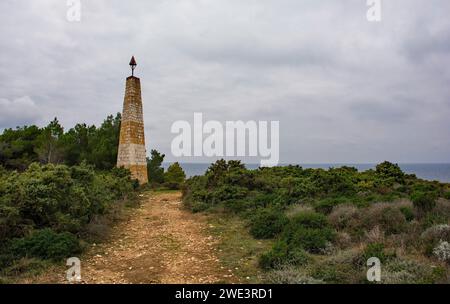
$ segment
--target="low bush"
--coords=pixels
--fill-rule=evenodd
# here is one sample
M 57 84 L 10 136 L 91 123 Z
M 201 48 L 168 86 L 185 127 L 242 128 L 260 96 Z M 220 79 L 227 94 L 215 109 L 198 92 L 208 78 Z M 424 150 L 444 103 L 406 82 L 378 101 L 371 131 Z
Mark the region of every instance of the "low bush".
M 279 234 L 283 229 L 286 224 L 287 224 L 288 220 L 286 216 L 282 211 L 274 209 L 265 208 L 261 208 L 256 211 L 255 215 L 251 217 L 250 226 L 250 232 L 255 238 L 264 239 L 272 238 Z
M 385 250 L 385 248 L 384 244 L 380 243 L 369 243 L 364 250 L 363 255 L 364 262 L 373 257 L 379 258 L 382 263 L 383 263 L 390 259 L 390 258 L 395 257 L 395 253 L 390 253 Z
M 336 206 L 328 217 L 328 219 L 332 226 L 338 229 L 350 228 L 356 226 L 358 222 L 359 215 L 358 210 L 355 206 L 347 205 L 339 205 L 341 206 Z
M 81 251 L 82 239 L 89 240 L 104 237 L 108 229 L 99 219 L 108 219 L 107 223 L 111 224 L 110 217 L 114 216 L 118 209 L 123 207 L 126 201 L 133 201 L 136 195 L 134 182 L 131 178 L 129 170 L 115 168 L 108 171 L 97 171 L 91 166 L 84 163 L 71 167 L 51 164 L 43 165 L 33 163 L 23 172 L 3 172 L 0 186 L 0 269 L 6 269 L 13 266 L 20 258 L 34 258 L 48 260 L 57 260 L 69 257 Z
M 11 251 L 18 257 L 35 257 L 44 259 L 57 260 L 70 257 L 81 252 L 81 248 L 78 239 L 72 234 L 67 232 L 57 233 L 49 229 L 44 229 L 42 230 L 36 231 L 29 236 L 19 239 L 15 239 L 11 241 Z
M 414 220 L 415 216 L 414 212 L 412 208 L 405 206 L 403 206 L 399 208 L 400 211 L 403 215 L 407 222 L 412 222 L 410 221 Z
M 450 191 L 446 191 L 445 193 L 444 191 L 443 197 L 448 200 L 450 200 Z
M 433 249 L 433 255 L 437 257 L 439 261 L 446 262 L 450 264 L 450 243 L 446 241 L 440 241 L 438 245 Z
M 388 261 L 382 269 L 381 284 L 427 284 L 446 283 L 447 277 L 446 269 L 439 266 L 432 266 L 412 260 L 408 260 L 397 258 L 395 258 Z
M 433 226 L 429 228 L 422 233 L 421 238 L 426 241 L 436 242 L 441 241 L 446 241 L 450 242 L 450 225 L 442 224 L 440 225 Z
M 285 237 L 285 238 L 289 239 L 290 246 L 302 248 L 307 251 L 313 253 L 322 253 L 322 250 L 326 249 L 330 241 L 334 240 L 335 236 L 334 231 L 329 228 L 318 229 L 310 228 L 306 228 L 300 227 L 295 230 L 291 230 Z
M 331 213 L 333 209 L 334 208 L 339 205 L 347 203 L 347 200 L 344 198 L 328 198 L 319 201 L 314 205 L 314 209 L 318 212 L 322 213 L 326 215 Z
M 424 214 L 430 211 L 436 206 L 436 202 L 437 196 L 435 192 L 430 192 L 416 191 L 411 195 L 411 199 L 413 203 L 415 208 L 417 209 L 419 213 Z
M 280 275 L 277 280 L 283 281 L 283 274 L 288 277 L 285 281 L 289 282 L 315 280 L 330 282 L 366 282 L 361 276 L 366 268 L 364 257 L 376 256 L 388 263 L 395 257 L 395 253 L 400 255 L 405 252 L 412 256 L 425 250 L 428 256 L 417 256 L 431 265 L 437 261 L 432 259 L 433 251 L 439 244 L 439 240 L 419 237 L 425 229 L 440 224 L 449 224 L 450 212 L 449 190 L 448 185 L 422 180 L 413 175 L 404 174 L 398 165 L 387 162 L 378 165 L 375 170 L 360 171 L 348 167 L 324 169 L 304 169 L 298 166 L 288 166 L 247 170 L 241 163 L 232 163 L 221 160 L 210 166 L 205 175 L 188 179 L 183 190 L 183 199 L 186 206 L 195 211 L 205 210 L 235 213 L 249 222 L 250 233 L 257 238 L 278 237 L 271 250 L 261 256 L 259 262 L 264 269 L 276 269 Z M 359 264 L 341 265 L 333 260 L 342 251 L 357 247 L 360 243 L 366 249 L 359 257 Z M 313 261 L 305 267 L 299 267 L 294 264 L 305 264 L 305 256 Z M 429 276 L 425 281 L 434 281 L 426 268 L 419 270 Z M 287 265 L 290 271 L 282 271 L 277 267 Z M 299 271 L 298 277 L 291 273 L 296 266 Z M 281 211 L 285 214 L 288 220 L 282 216 Z
M 304 228 L 319 229 L 325 228 L 329 227 L 329 224 L 327 220 L 326 216 L 323 215 L 319 213 L 313 212 L 304 212 L 298 214 L 290 220 L 290 224 L 289 228 L 295 230 L 300 227 Z
M 277 268 L 287 264 L 294 265 L 302 265 L 306 264 L 309 260 L 309 256 L 302 248 L 298 247 L 295 248 L 287 244 L 285 240 L 278 240 L 270 251 L 261 255 L 259 259 L 259 263 L 260 267 L 267 270 Z
M 335 237 L 335 233 L 328 222 L 326 216 L 313 212 L 305 212 L 299 214 L 291 219 L 283 232 L 282 237 L 292 247 L 297 248 L 295 247 L 301 248 L 312 253 L 319 253 L 326 248 L 329 242 L 333 241 Z
M 363 210 L 363 217 L 361 223 L 362 227 L 368 230 L 370 230 L 378 226 L 388 235 L 393 234 L 397 234 L 403 232 L 407 227 L 407 222 L 405 217 L 401 211 L 390 203 L 379 203 Z
M 284 265 L 278 268 L 271 271 L 266 274 L 265 279 L 266 283 L 273 284 L 323 284 L 324 281 L 314 278 L 303 272 L 295 266 L 291 265 Z
M 366 272 L 364 265 L 361 261 L 361 254 L 358 250 L 352 249 L 337 252 L 335 255 L 327 257 L 327 258 L 321 261 L 312 268 L 311 276 L 316 279 L 321 280 L 327 283 L 340 284 L 356 284 L 365 282 L 366 278 Z
M 450 242 L 450 226 L 445 224 L 436 225 L 431 227 L 424 231 L 421 235 L 421 239 L 425 253 L 429 256 L 431 256 L 436 246 L 441 242 Z

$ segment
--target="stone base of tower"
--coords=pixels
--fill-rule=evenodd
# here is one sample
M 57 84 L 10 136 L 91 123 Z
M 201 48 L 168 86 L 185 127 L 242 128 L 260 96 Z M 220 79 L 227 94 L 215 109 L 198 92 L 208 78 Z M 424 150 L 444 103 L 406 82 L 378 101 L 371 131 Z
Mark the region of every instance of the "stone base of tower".
M 146 154 L 145 146 L 142 144 L 137 144 L 123 143 L 127 141 L 122 138 L 122 134 L 127 134 L 126 129 L 126 123 L 122 125 L 121 139 L 118 151 L 117 167 L 122 167 L 130 170 L 133 179 L 138 179 L 140 184 L 148 183 L 147 169 Z
M 148 177 L 147 170 L 147 166 L 141 165 L 124 165 L 120 167 L 122 167 L 130 170 L 132 178 L 138 180 L 140 185 L 148 183 Z

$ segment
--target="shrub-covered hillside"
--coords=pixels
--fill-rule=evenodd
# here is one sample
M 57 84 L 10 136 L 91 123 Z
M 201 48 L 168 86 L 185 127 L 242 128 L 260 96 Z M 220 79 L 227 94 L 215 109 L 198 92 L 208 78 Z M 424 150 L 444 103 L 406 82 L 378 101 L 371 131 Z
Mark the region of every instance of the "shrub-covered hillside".
M 382 263 L 382 283 L 438 283 L 449 282 L 450 244 L 450 185 L 426 181 L 403 173 L 398 165 L 387 162 L 377 165 L 375 170 L 360 172 L 350 167 L 324 169 L 304 169 L 298 166 L 277 167 L 248 170 L 238 161 L 228 161 L 220 160 L 210 166 L 205 175 L 191 178 L 186 181 L 183 196 L 185 205 L 195 212 L 203 211 L 233 213 L 247 221 L 249 231 L 256 239 L 273 239 L 273 248 L 259 257 L 259 267 L 265 270 L 265 281 L 279 283 L 366 283 L 367 259 L 378 256 Z
M 55 165 L 51 164 L 43 165 L 33 163 L 24 172 L 8 171 L 0 167 L 0 282 L 2 276 L 15 275 L 23 270 L 36 267 L 30 264 L 39 264 L 41 260 L 56 261 L 69 258 L 80 253 L 86 240 L 98 239 L 104 236 L 114 217 L 126 200 L 134 196 L 134 190 L 137 185 L 135 181 L 131 179 L 129 171 L 121 169 L 113 169 L 107 172 L 96 171 L 90 166 L 83 163 L 78 166 Z

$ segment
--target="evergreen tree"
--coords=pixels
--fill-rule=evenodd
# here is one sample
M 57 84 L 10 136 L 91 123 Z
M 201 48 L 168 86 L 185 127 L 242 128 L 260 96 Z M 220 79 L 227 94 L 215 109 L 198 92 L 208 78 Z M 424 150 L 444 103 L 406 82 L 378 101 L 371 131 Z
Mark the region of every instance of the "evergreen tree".
M 19 127 L 15 130 L 11 129 L 6 129 L 0 137 L 0 165 L 4 166 L 7 169 L 15 169 L 23 172 L 32 162 L 38 162 L 38 156 L 35 150 L 38 136 L 41 134 L 42 130 L 33 125 L 34 126 L 29 126 Z
M 185 173 L 181 167 L 178 162 L 174 163 L 174 164 L 170 165 L 166 172 L 164 177 L 166 186 L 170 188 L 171 189 L 180 189 L 185 180 L 186 176 Z
M 37 141 L 37 145 L 35 150 L 41 162 L 46 164 L 49 163 L 60 163 L 63 159 L 63 151 L 62 146 L 60 140 L 64 132 L 63 127 L 59 123 L 58 119 L 55 117 L 53 121 L 52 121 L 43 129 L 42 133 L 38 136 Z
M 152 184 L 160 184 L 164 183 L 164 168 L 162 168 L 162 164 L 165 156 L 164 154 L 160 154 L 157 150 L 151 150 L 151 158 L 147 158 L 147 166 L 149 182 Z

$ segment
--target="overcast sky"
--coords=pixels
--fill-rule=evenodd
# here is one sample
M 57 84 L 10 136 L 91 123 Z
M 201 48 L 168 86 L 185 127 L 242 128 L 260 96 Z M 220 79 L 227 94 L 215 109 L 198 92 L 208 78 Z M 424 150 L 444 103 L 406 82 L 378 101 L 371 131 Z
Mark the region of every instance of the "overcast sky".
M 366 20 L 367 0 L 127 0 L 82 0 L 81 22 L 69 22 L 66 17 L 68 8 L 64 0 L 1 0 L 0 7 L 0 129 L 26 124 L 44 125 L 56 115 L 67 130 L 79 121 L 97 125 L 108 115 L 121 111 L 126 77 L 130 74 L 128 63 L 131 55 L 135 55 L 138 64 L 136 75 L 141 78 L 146 132 L 147 150 L 155 148 L 165 153 L 171 162 L 170 144 L 175 135 L 170 133 L 171 124 L 178 119 L 192 121 L 194 112 L 202 112 L 205 120 L 280 120 L 280 162 L 311 163 L 372 163 L 387 159 L 396 162 L 450 162 L 450 0 L 382 0 L 382 22 L 372 23 Z

